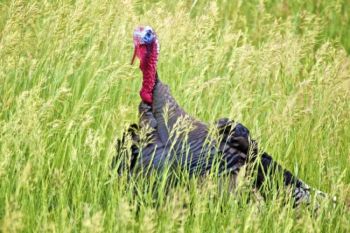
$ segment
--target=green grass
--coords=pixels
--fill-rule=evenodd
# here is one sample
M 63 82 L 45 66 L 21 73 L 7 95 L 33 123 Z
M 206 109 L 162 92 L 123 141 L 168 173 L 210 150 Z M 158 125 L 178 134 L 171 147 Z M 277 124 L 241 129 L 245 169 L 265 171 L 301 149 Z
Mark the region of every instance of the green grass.
M 350 158 L 350 1 L 280 1 L 276 0 L 256 1 L 219 1 L 215 4 L 204 1 L 182 2 L 106 1 L 102 0 L 80 1 L 0 1 L 0 232 L 253 232 L 349 232 Z M 151 24 L 158 33 L 161 49 L 158 70 L 161 80 L 169 85 L 174 96 L 187 112 L 207 122 L 213 122 L 220 117 L 230 117 L 246 125 L 262 147 L 278 161 L 311 185 L 338 197 L 338 204 L 323 203 L 317 214 L 307 208 L 293 209 L 288 205 L 284 207 L 281 200 L 272 198 L 264 203 L 257 201 L 244 202 L 249 192 L 243 187 L 240 195 L 228 197 L 217 191 L 215 178 L 200 185 L 194 180 L 185 181 L 166 195 L 161 185 L 157 198 L 153 197 L 150 186 L 155 182 L 140 180 L 136 185 L 139 195 L 133 195 L 134 187 L 126 179 L 110 172 L 109 165 L 115 153 L 114 143 L 127 125 L 137 121 L 141 75 L 137 66 L 129 66 L 132 53 L 132 30 L 140 24 Z

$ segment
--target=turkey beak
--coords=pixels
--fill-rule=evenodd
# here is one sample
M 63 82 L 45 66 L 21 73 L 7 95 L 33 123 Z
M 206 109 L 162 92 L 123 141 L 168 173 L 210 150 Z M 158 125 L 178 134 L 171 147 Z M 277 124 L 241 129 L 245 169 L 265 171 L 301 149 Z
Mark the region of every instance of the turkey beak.
M 131 61 L 131 65 L 135 64 L 134 63 L 135 58 L 137 53 L 137 46 L 134 46 L 134 51 L 133 56 Z

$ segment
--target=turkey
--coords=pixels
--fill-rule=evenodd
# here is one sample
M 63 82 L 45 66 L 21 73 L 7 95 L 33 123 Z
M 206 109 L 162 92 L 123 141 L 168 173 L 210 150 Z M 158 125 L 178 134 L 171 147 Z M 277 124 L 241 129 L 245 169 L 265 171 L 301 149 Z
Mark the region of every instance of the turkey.
M 131 64 L 133 64 L 136 57 L 140 60 L 140 69 L 143 75 L 142 87 L 140 91 L 141 101 L 139 107 L 140 123 L 132 125 L 117 143 L 117 155 L 113 163 L 113 167 L 118 167 L 119 172 L 126 172 L 130 174 L 140 173 L 146 176 L 150 172 L 155 171 L 160 172 L 167 168 L 184 170 L 188 172 L 190 176 L 204 176 L 214 169 L 219 176 L 224 174 L 230 177 L 234 183 L 240 169 L 245 165 L 249 165 L 254 172 L 254 187 L 264 193 L 262 186 L 267 179 L 271 184 L 278 174 L 283 174 L 283 187 L 292 189 L 292 195 L 295 207 L 301 203 L 310 203 L 310 188 L 301 180 L 292 175 L 289 171 L 283 168 L 273 160 L 271 156 L 264 152 L 259 151 L 256 141 L 252 140 L 248 129 L 240 123 L 236 123 L 226 118 L 220 119 L 212 126 L 193 118 L 183 110 L 172 96 L 167 85 L 162 83 L 157 72 L 157 64 L 159 52 L 159 45 L 157 35 L 150 26 L 136 28 L 133 35 L 134 47 L 134 53 Z M 127 146 L 126 139 L 131 138 L 131 147 Z M 121 157 L 126 153 L 130 153 L 129 157 Z

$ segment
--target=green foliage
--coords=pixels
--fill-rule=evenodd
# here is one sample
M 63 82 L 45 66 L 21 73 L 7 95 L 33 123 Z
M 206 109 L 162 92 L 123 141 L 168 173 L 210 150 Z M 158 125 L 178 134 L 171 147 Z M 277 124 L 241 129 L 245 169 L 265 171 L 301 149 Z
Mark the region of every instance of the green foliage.
M 278 0 L 256 1 L 167 1 L 66 1 L 16 1 L 0 1 L 0 231 L 7 232 L 200 232 L 349 232 L 349 220 L 350 170 L 350 57 L 349 1 L 284 1 Z M 139 24 L 148 24 L 154 27 L 160 37 L 161 53 L 158 68 L 161 79 L 170 86 L 173 94 L 187 112 L 207 122 L 226 116 L 241 122 L 249 128 L 262 147 L 272 154 L 274 158 L 311 185 L 338 197 L 338 204 L 323 203 L 316 214 L 307 208 L 293 209 L 289 206 L 284 207 L 278 198 L 263 203 L 257 200 L 245 201 L 250 195 L 243 183 L 240 195 L 234 196 L 218 192 L 216 180 L 209 179 L 200 185 L 194 180 L 185 181 L 166 194 L 163 186 L 157 186 L 159 196 L 153 197 L 152 186 L 158 177 L 138 181 L 134 184 L 110 171 L 110 163 L 115 153 L 114 143 L 127 125 L 137 121 L 137 106 L 139 102 L 140 74 L 138 67 L 129 65 L 132 52 L 132 30 Z

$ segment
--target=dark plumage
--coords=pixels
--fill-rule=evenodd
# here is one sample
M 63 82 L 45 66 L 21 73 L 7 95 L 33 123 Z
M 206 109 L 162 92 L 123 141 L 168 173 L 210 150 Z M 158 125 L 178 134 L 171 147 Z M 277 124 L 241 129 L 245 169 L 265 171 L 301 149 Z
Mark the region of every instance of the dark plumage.
M 216 126 L 218 135 L 214 138 L 209 135 L 209 130 L 207 125 L 189 116 L 176 102 L 171 95 L 168 87 L 158 80 L 154 89 L 154 98 L 152 107 L 142 102 L 139 108 L 141 116 L 139 125 L 134 124 L 130 126 L 125 136 L 129 135 L 132 141 L 132 145 L 130 149 L 125 148 L 131 152 L 131 160 L 121 164 L 118 171 L 127 170 L 130 174 L 142 172 L 145 176 L 152 170 L 160 171 L 168 166 L 173 167 L 174 170 L 179 168 L 186 171 L 191 175 L 206 175 L 215 165 L 219 174 L 231 175 L 234 181 L 243 164 L 252 164 L 256 172 L 254 184 L 256 188 L 260 189 L 268 177 L 274 177 L 277 172 L 283 173 L 284 181 L 284 186 L 291 186 L 294 190 L 295 203 L 306 202 L 310 201 L 309 189 L 307 185 L 295 177 L 288 171 L 284 169 L 274 161 L 271 156 L 264 152 L 259 156 L 256 142 L 250 140 L 249 130 L 240 123 L 236 124 L 228 119 L 224 118 L 217 121 Z M 139 133 L 142 127 L 150 127 L 151 131 L 147 134 L 149 143 L 140 148 L 141 141 Z M 186 127 L 193 128 L 185 133 L 176 128 L 177 123 L 186 119 Z M 125 138 L 119 141 L 117 148 L 119 156 L 121 154 Z M 164 116 L 164 107 L 166 103 L 169 117 L 166 122 Z M 157 125 L 152 127 L 152 122 Z
M 147 40 L 142 39 L 142 29 L 138 28 L 137 38 L 134 37 L 136 54 L 140 58 L 142 66 L 140 66 L 145 78 L 151 79 L 154 84 L 152 93 L 148 95 L 153 97 L 146 102 L 142 101 L 139 107 L 140 121 L 138 125 L 132 124 L 117 145 L 117 160 L 121 161 L 118 168 L 119 172 L 126 171 L 131 174 L 136 173 L 142 173 L 147 176 L 150 171 L 156 171 L 160 172 L 165 168 L 179 169 L 187 171 L 191 176 L 196 175 L 203 176 L 216 167 L 218 175 L 230 175 L 234 181 L 243 165 L 248 164 L 255 174 L 253 178 L 255 187 L 261 190 L 264 183 L 268 178 L 270 184 L 274 182 L 274 178 L 277 173 L 283 174 L 284 187 L 289 186 L 293 191 L 293 196 L 296 205 L 302 202 L 310 203 L 309 187 L 275 162 L 270 155 L 264 152 L 260 152 L 256 142 L 251 140 L 249 130 L 241 124 L 237 124 L 227 118 L 219 119 L 214 127 L 215 134 L 210 134 L 208 125 L 188 115 L 178 104 L 172 96 L 168 87 L 161 82 L 156 71 L 143 70 L 149 61 L 152 65 L 147 66 L 155 68 L 158 54 L 147 54 L 147 52 L 157 50 L 143 49 L 146 54 L 142 53 L 138 46 L 155 46 L 151 43 L 158 43 L 155 34 L 151 37 L 147 31 Z M 132 142 L 131 148 L 125 148 L 125 139 L 129 135 Z M 131 153 L 130 161 L 126 161 L 122 159 L 123 153 Z M 150 129 L 145 138 L 141 138 L 141 130 Z M 150 77 L 150 73 L 156 74 Z M 153 37 L 153 41 L 148 38 Z

